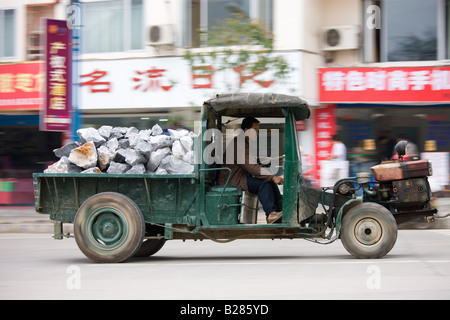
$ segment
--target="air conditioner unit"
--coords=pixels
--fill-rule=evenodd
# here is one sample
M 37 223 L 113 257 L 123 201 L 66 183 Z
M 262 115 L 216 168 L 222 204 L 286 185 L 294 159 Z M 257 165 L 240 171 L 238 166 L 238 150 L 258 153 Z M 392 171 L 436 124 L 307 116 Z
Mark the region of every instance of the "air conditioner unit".
M 148 37 L 148 45 L 152 46 L 165 45 L 173 45 L 174 43 L 173 25 L 154 25 L 149 28 Z
M 354 25 L 346 25 L 344 26 L 326 27 L 322 28 L 321 36 L 322 46 L 322 51 L 332 51 L 345 50 L 358 49 L 359 45 L 359 30 L 358 26 Z

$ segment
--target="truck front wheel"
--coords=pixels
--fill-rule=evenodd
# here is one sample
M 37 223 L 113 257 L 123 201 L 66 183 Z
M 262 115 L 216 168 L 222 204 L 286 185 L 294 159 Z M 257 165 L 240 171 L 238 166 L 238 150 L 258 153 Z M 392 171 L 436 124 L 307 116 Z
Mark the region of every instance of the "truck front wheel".
M 105 192 L 93 196 L 89 198 L 82 204 L 77 212 L 74 223 L 74 233 L 77 244 L 79 248 L 87 257 L 96 262 L 105 263 L 113 263 L 122 262 L 134 255 L 137 251 L 142 243 L 145 233 L 145 222 L 141 211 L 131 199 L 121 194 L 112 192 Z
M 363 203 L 352 208 L 344 215 L 342 220 L 341 237 L 343 245 L 348 252 L 358 258 L 379 258 L 387 254 L 393 247 L 397 238 L 397 225 L 395 220 L 389 210 L 379 204 L 373 203 Z

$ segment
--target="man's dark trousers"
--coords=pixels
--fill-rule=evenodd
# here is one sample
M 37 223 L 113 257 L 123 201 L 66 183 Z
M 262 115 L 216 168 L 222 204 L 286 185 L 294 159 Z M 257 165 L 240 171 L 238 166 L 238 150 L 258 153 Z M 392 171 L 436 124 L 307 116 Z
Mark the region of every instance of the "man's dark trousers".
M 277 185 L 272 181 L 266 182 L 261 179 L 252 176 L 247 174 L 247 181 L 248 191 L 251 193 L 257 194 L 258 198 L 262 205 L 267 217 L 271 212 L 277 212 L 282 211 L 282 197 L 280 193 Z

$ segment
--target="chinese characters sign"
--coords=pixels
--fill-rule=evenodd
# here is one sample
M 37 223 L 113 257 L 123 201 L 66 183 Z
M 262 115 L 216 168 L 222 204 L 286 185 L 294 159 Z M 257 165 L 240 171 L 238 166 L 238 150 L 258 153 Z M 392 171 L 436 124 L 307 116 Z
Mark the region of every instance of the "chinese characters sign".
M 331 154 L 332 145 L 333 147 L 332 137 L 336 132 L 336 124 L 335 109 L 335 105 L 331 104 L 324 108 L 319 108 L 314 110 L 314 123 L 315 145 L 315 178 L 320 180 L 320 162 L 329 158 Z
M 210 61 L 200 65 L 191 65 L 181 57 L 159 57 L 147 59 L 131 59 L 82 61 L 79 83 L 81 90 L 81 109 L 143 108 L 166 108 L 198 105 L 218 92 L 233 92 L 237 91 L 264 92 L 268 91 L 296 95 L 301 95 L 300 73 L 298 69 L 287 74 L 286 78 L 276 80 L 272 70 L 248 71 L 243 65 L 232 68 L 224 69 Z M 284 53 L 283 56 L 292 67 L 300 66 L 301 53 Z
M 39 110 L 42 100 L 40 96 L 44 82 L 44 74 L 40 72 L 40 63 L 32 62 L 34 63 L 8 64 L 0 65 L 0 110 Z
M 41 111 L 41 130 L 48 131 L 66 131 L 70 130 L 71 120 L 70 116 L 71 96 L 71 34 L 68 28 L 65 20 L 58 20 L 48 19 L 45 22 L 46 38 L 45 46 L 46 54 L 45 64 L 46 75 L 46 91 L 44 108 Z
M 388 68 L 319 68 L 319 101 L 324 103 L 329 102 L 441 102 L 450 101 L 450 67 L 392 67 Z

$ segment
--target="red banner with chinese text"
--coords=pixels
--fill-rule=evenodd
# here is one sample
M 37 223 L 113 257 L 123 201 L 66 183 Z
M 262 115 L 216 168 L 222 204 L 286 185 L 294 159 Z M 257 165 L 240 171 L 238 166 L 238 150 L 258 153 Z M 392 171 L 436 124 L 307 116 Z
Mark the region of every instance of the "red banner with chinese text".
M 69 131 L 71 124 L 70 110 L 71 108 L 71 87 L 72 83 L 71 64 L 71 30 L 68 28 L 65 20 L 46 19 L 45 24 L 45 32 L 46 36 L 45 47 L 46 57 L 45 61 L 46 79 L 46 83 L 45 104 L 41 111 L 41 130 L 46 131 Z
M 387 68 L 319 68 L 319 101 L 324 103 L 331 102 L 335 103 L 356 102 L 370 103 L 371 102 L 450 102 L 450 67 L 389 67 Z
M 41 70 L 41 63 L 37 62 L 26 63 L 6 64 L 0 65 L 0 110 L 9 111 L 27 110 L 28 111 L 39 110 L 42 103 L 41 93 L 43 89 L 44 79 L 44 74 Z
M 315 163 L 314 176 L 317 182 L 320 180 L 320 161 L 329 159 L 333 143 L 332 142 L 332 137 L 336 132 L 336 126 L 335 105 L 331 104 L 324 108 L 319 108 L 314 110 L 314 124 L 315 158 Z

